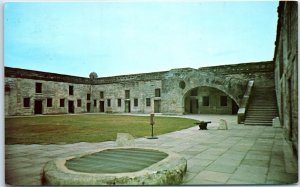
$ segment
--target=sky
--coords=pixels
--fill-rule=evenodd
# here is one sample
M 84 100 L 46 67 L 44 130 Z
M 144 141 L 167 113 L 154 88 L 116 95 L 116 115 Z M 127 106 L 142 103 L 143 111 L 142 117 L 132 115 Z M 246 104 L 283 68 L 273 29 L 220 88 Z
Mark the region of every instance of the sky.
M 4 4 L 4 66 L 50 72 L 84 77 L 88 77 L 91 72 L 96 72 L 99 77 L 162 71 L 167 71 L 174 68 L 183 68 L 187 67 L 196 68 L 208 66 L 264 61 L 272 60 L 274 55 L 277 21 L 277 1 L 251 1 L 247 2 L 239 1 L 195 2 L 161 2 L 156 2 L 71 2 L 42 3 L 30 2 L 12 2 Z

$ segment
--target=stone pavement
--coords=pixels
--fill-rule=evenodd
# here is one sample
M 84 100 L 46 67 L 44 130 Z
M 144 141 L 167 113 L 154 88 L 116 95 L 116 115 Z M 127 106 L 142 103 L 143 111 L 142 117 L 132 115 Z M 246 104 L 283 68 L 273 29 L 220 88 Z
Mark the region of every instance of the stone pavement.
M 208 126 L 208 130 L 198 130 L 198 126 L 158 136 L 158 139 L 151 139 L 141 138 L 135 139 L 135 145 L 140 146 L 164 148 L 183 155 L 187 160 L 188 164 L 188 168 L 182 185 L 225 184 L 289 184 L 298 182 L 298 167 L 283 147 L 284 143 L 281 128 L 276 128 L 264 126 L 246 126 L 236 124 L 236 116 L 226 115 L 186 115 L 182 117 L 213 121 Z M 5 145 L 5 179 L 6 183 L 14 185 L 41 185 L 40 174 L 45 163 L 48 161 L 57 157 L 62 157 L 98 148 L 107 148 L 116 146 L 114 141 L 99 143 L 80 143 L 60 145 Z M 217 130 L 219 118 L 227 120 L 229 129 L 227 130 Z

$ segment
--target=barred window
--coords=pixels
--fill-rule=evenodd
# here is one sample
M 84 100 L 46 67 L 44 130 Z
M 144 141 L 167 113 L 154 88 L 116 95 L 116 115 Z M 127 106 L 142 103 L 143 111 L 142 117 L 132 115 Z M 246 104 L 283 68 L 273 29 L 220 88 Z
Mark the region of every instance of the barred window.
M 138 99 L 136 97 L 134 100 L 134 107 L 138 107 Z
M 52 98 L 47 98 L 47 107 L 52 107 Z
M 104 92 L 102 91 L 100 91 L 100 98 L 103 99 L 104 97 Z
M 125 99 L 129 99 L 130 97 L 130 90 L 125 90 Z
M 36 93 L 42 93 L 42 83 L 36 83 L 35 89 Z
M 64 107 L 65 105 L 65 99 L 60 99 L 60 107 Z
M 23 98 L 23 107 L 30 107 L 30 98 Z
M 160 89 L 158 88 L 159 89 L 155 89 L 155 97 L 160 97 L 161 95 Z
M 70 85 L 69 86 L 69 95 L 74 95 L 74 89 L 73 91 L 74 87 Z
M 146 106 L 151 106 L 151 102 L 150 98 L 146 98 Z
M 82 103 L 81 105 L 81 99 L 77 99 L 77 107 L 81 107 Z
M 203 106 L 209 106 L 209 96 L 203 96 Z

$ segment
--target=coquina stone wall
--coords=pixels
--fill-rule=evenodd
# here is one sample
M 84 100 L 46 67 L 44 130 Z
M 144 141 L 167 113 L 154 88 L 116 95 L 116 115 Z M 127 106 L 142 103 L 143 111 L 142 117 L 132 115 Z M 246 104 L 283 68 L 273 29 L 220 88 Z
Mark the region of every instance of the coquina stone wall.
M 274 80 L 273 64 L 270 60 L 266 62 L 250 63 L 210 67 L 195 69 L 189 68 L 173 69 L 169 71 L 139 74 L 97 78 L 95 73 L 89 78 L 35 71 L 6 67 L 5 70 L 5 115 L 31 115 L 35 114 L 36 106 L 35 102 L 38 100 L 42 102 L 42 114 L 78 113 L 87 112 L 110 112 L 151 113 L 156 112 L 168 114 L 184 114 L 187 103 L 185 101 L 192 89 L 205 86 L 216 89 L 216 91 L 226 95 L 239 106 L 249 80 L 254 80 L 255 84 L 264 85 L 274 85 Z M 42 93 L 36 93 L 36 83 L 42 83 Z M 30 102 L 29 106 L 24 107 L 24 98 L 29 98 Z M 73 88 L 73 95 L 68 94 L 71 85 Z M 52 99 L 52 105 L 48 106 L 48 98 Z M 211 107 L 211 112 L 217 111 L 215 108 Z M 126 96 L 125 92 L 129 92 L 129 97 Z M 211 103 L 215 103 L 220 102 L 211 100 Z M 223 113 L 229 113 L 225 109 Z M 70 109 L 71 104 L 74 108 Z M 157 89 L 159 93 L 155 93 Z M 206 113 L 210 113 L 209 109 Z M 64 104 L 61 103 L 63 99 Z M 103 97 L 101 96 L 102 91 Z
M 295 1 L 287 2 L 289 1 L 284 1 L 279 3 L 278 12 L 278 21 L 276 42 L 276 46 L 274 55 L 275 69 L 275 78 L 276 88 L 277 102 L 279 111 L 279 115 L 281 124 L 285 131 L 285 138 L 290 144 L 296 155 L 298 151 L 298 3 Z
M 86 108 L 87 102 L 84 98 L 86 98 L 87 93 L 90 93 L 91 85 L 85 84 L 75 84 L 71 83 L 59 82 L 40 80 L 35 80 L 23 78 L 5 78 L 5 84 L 9 86 L 9 92 L 8 89 L 5 93 L 5 109 L 6 115 L 33 115 L 34 113 L 35 101 L 39 99 L 42 103 L 42 114 L 59 114 L 68 113 L 68 101 L 74 101 L 74 113 L 78 113 L 87 112 Z M 36 93 L 36 83 L 42 83 L 42 93 Z M 24 98 L 29 98 L 29 106 L 24 107 Z M 74 91 L 73 95 L 69 95 L 69 86 L 73 86 Z M 77 107 L 77 100 L 81 98 L 81 107 Z M 51 106 L 47 106 L 47 99 L 52 99 Z M 60 104 L 60 99 L 64 99 L 64 105 L 62 108 Z
M 97 104 L 93 111 L 96 112 L 100 112 L 100 101 L 104 101 L 104 109 L 106 112 L 110 110 L 113 112 L 126 112 L 125 106 L 125 102 L 130 102 L 130 108 L 127 112 L 136 113 L 154 113 L 154 107 L 153 109 L 155 99 L 160 99 L 160 97 L 155 97 L 155 89 L 161 89 L 161 80 L 149 80 L 147 81 L 132 81 L 117 83 L 97 85 L 93 85 L 93 100 L 96 100 Z M 150 106 L 146 106 L 146 98 L 150 98 Z M 125 90 L 129 90 L 129 98 L 125 97 Z M 102 99 L 100 96 L 100 92 L 103 92 L 104 96 Z M 108 98 L 110 101 L 110 106 L 108 106 Z M 137 105 L 135 105 L 135 98 L 137 101 Z M 120 106 L 118 102 L 120 98 Z
M 210 67 L 195 69 L 190 68 L 178 69 L 173 69 L 166 73 L 162 80 L 162 111 L 165 113 L 184 113 L 185 104 L 185 99 L 187 95 L 192 89 L 205 86 L 214 88 L 219 90 L 223 92 L 236 102 L 238 106 L 240 105 L 244 94 L 246 89 L 246 86 L 249 80 L 254 80 L 255 84 L 262 86 L 274 86 L 274 74 L 273 70 L 274 66 L 272 60 L 267 62 L 251 63 L 232 65 Z

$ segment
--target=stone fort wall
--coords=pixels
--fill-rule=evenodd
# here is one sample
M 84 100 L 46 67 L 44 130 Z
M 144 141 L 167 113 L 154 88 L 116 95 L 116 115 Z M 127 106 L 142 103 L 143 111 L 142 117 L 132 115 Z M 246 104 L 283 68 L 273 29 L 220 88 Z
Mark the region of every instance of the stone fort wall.
M 207 67 L 196 69 L 189 68 L 173 69 L 169 71 L 138 74 L 117 76 L 112 77 L 88 78 L 44 72 L 5 67 L 5 115 L 32 115 L 41 112 L 41 114 L 77 113 L 90 112 L 110 112 L 151 113 L 156 112 L 163 113 L 182 114 L 186 112 L 185 108 L 188 107 L 185 101 L 192 89 L 205 86 L 216 89 L 221 94 L 226 95 L 239 106 L 249 80 L 255 80 L 256 83 L 262 85 L 274 85 L 273 62 L 269 61 L 267 62 L 249 63 L 230 65 Z M 42 89 L 42 93 L 36 93 L 36 85 L 41 84 Z M 74 92 L 71 96 L 69 92 L 71 86 Z M 42 107 L 41 111 L 36 111 L 36 107 Z M 230 111 L 224 111 L 224 113 L 230 113 Z
M 275 42 L 276 46 L 274 55 L 275 71 L 276 94 L 280 120 L 285 132 L 285 138 L 297 156 L 298 148 L 298 6 L 297 2 L 286 2 L 284 1 L 279 3 L 278 12 L 277 37 Z

